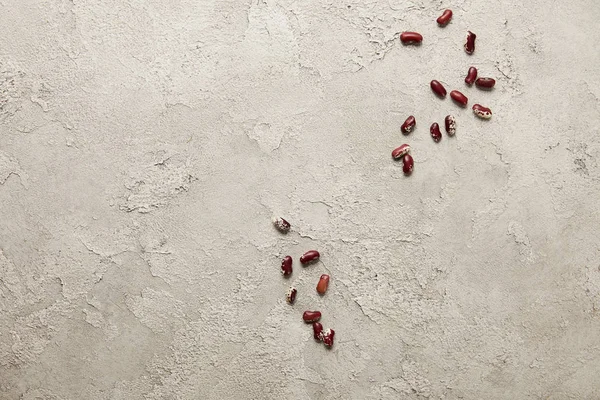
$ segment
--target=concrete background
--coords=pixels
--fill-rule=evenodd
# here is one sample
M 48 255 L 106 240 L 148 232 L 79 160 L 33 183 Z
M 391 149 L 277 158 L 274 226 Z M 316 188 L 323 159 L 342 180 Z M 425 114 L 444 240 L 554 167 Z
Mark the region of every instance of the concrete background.
M 507 2 L 475 0 L 432 1 L 200 0 L 2 0 L 0 12 L 0 399 L 600 399 L 600 50 L 600 5 L 596 0 Z M 491 121 L 476 120 L 471 111 L 434 97 L 427 84 L 433 78 L 494 110 Z M 336 329 L 336 342 L 331 352 L 314 342 L 300 315 L 304 309 L 321 309 L 325 326 Z M 280 257 L 289 254 L 295 258 L 311 247 L 322 251 L 322 262 L 304 269 L 297 265 L 289 282 L 279 275 Z M 416 171 L 407 179 L 390 156 L 391 149 L 405 142 L 412 144 Z M 427 127 L 450 112 L 458 118 L 458 133 L 435 144 Z M 465 87 L 463 79 L 470 64 L 498 81 L 491 93 Z M 426 37 L 421 47 L 403 47 L 397 38 L 403 30 L 417 30 Z M 287 217 L 295 229 L 285 237 L 269 223 L 273 213 Z M 328 294 L 320 299 L 313 290 L 319 275 L 327 271 L 333 276 Z M 417 117 L 417 130 L 407 138 L 400 135 L 399 126 L 410 113 Z M 467 29 L 477 32 L 476 53 L 469 58 L 462 49 Z M 434 21 L 447 6 L 455 11 L 452 23 L 442 30 Z M 291 281 L 300 292 L 293 308 L 283 298 Z

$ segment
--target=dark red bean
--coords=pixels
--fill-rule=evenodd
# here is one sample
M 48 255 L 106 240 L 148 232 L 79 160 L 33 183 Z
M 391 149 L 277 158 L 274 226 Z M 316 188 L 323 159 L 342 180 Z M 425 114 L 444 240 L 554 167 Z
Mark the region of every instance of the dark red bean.
M 314 339 L 320 342 L 321 341 L 323 340 L 323 336 L 322 335 L 323 331 L 323 327 L 321 323 L 317 322 L 314 322 L 312 326 L 313 326 Z
M 475 82 L 475 84 L 478 88 L 483 89 L 490 89 L 494 87 L 496 82 L 493 78 L 481 77 L 483 78 L 478 78 Z
M 474 104 L 472 108 L 472 109 L 476 116 L 483 119 L 490 119 L 492 116 L 492 110 L 479 104 Z
M 323 339 L 323 343 L 329 348 L 333 346 L 334 342 L 335 331 L 333 329 L 329 329 L 322 334 Z
M 467 75 L 465 79 L 465 83 L 466 83 L 470 86 L 474 83 L 477 76 L 478 71 L 477 70 L 475 67 L 470 67 L 468 71 Z
M 430 128 L 430 133 L 433 139 L 436 143 L 440 141 L 442 137 L 442 135 L 438 124 L 437 123 L 433 123 Z
M 393 150 L 392 155 L 392 156 L 395 160 L 399 159 L 403 157 L 407 154 L 410 153 L 411 148 L 408 144 L 404 144 L 399 147 Z
M 402 133 L 406 135 L 412 132 L 416 124 L 416 120 L 414 116 L 410 115 L 405 121 L 402 125 L 401 128 Z
M 291 256 L 287 256 L 282 260 L 281 269 L 282 273 L 284 276 L 288 276 L 292 274 L 292 265 L 293 261 Z
M 321 317 L 321 312 L 317 311 L 305 311 L 303 314 L 303 318 L 304 322 L 309 323 L 311 323 L 319 321 Z
M 450 9 L 446 9 L 442 14 L 441 16 L 437 18 L 437 22 L 440 26 L 444 26 L 448 24 L 449 23 L 451 19 L 453 14 L 451 10 Z
M 467 54 L 472 54 L 475 50 L 475 46 L 476 34 L 470 31 L 468 31 L 467 38 L 465 43 L 464 48 Z
M 462 106 L 466 106 L 468 102 L 468 98 L 463 94 L 456 90 L 454 90 L 450 92 L 450 97 L 457 103 Z
M 318 251 L 314 250 L 310 250 L 306 252 L 300 257 L 300 260 L 301 264 L 308 264 L 312 262 L 316 262 L 319 258 L 320 257 L 320 253 Z
M 433 80 L 430 82 L 430 86 L 433 92 L 437 95 L 442 98 L 446 98 L 445 97 L 447 93 L 446 90 L 442 84 L 438 81 L 437 80 Z
M 421 43 L 423 39 L 422 35 L 416 32 L 402 32 L 400 36 L 400 40 L 401 40 L 403 44 L 419 44 Z
M 410 175 L 412 173 L 414 165 L 414 161 L 411 155 L 410 154 L 406 154 L 403 159 L 403 171 L 406 175 Z
M 453 137 L 456 131 L 456 121 L 455 117 L 451 115 L 447 115 L 445 118 L 445 129 L 448 135 Z
M 286 299 L 289 304 L 293 304 L 295 301 L 297 293 L 297 291 L 294 287 L 290 287 L 286 295 Z

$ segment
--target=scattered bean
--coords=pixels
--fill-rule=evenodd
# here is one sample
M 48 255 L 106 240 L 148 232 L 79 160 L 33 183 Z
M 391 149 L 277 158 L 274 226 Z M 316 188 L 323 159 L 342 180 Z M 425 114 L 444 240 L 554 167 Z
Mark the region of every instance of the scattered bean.
M 326 274 L 322 274 L 318 283 L 316 287 L 317 292 L 321 295 L 324 295 L 328 288 L 329 280 L 330 280 L 330 276 Z
M 286 299 L 289 304 L 293 304 L 295 301 L 297 293 L 297 291 L 294 287 L 290 287 L 286 295 Z
M 436 143 L 440 141 L 442 137 L 442 136 L 438 123 L 433 123 L 430 128 L 430 133 L 433 139 Z
M 406 135 L 412 132 L 416 124 L 416 122 L 415 117 L 411 115 L 405 121 L 402 125 L 401 128 L 402 133 Z
M 284 276 L 288 276 L 292 274 L 292 265 L 293 261 L 291 256 L 286 256 L 282 261 L 281 267 L 282 273 Z
M 492 112 L 490 109 L 479 104 L 474 104 L 472 108 L 474 114 L 480 118 L 485 119 L 490 119 L 492 116 Z
M 325 346 L 329 347 L 329 348 L 333 346 L 334 340 L 335 331 L 332 329 L 328 329 L 322 334 L 323 342 L 325 345 Z
M 319 321 L 321 317 L 321 312 L 317 311 L 305 311 L 303 314 L 303 318 L 304 322 L 309 323 L 311 323 Z
M 403 171 L 406 175 L 410 175 L 412 172 L 414 164 L 414 160 L 410 154 L 406 154 L 403 159 Z
M 478 78 L 475 82 L 475 84 L 478 88 L 483 89 L 490 89 L 494 87 L 496 82 L 493 78 L 481 77 L 483 78 Z
M 447 115 L 445 118 L 445 129 L 448 135 L 453 137 L 456 131 L 456 121 L 455 117 L 451 115 Z
M 423 39 L 422 35 L 416 32 L 402 32 L 400 36 L 400 41 L 401 39 L 402 43 L 406 45 L 411 44 L 415 44 L 417 45 L 421 43 Z
M 467 38 L 465 43 L 464 48 L 467 54 L 472 54 L 475 50 L 475 44 L 476 34 L 470 31 L 468 31 Z
M 442 84 L 438 81 L 437 80 L 433 80 L 430 82 L 430 86 L 433 92 L 441 98 L 445 98 L 446 94 L 447 94 L 446 90 Z
M 314 262 L 315 262 L 319 259 L 320 255 L 319 251 L 314 250 L 310 250 L 306 252 L 300 257 L 300 260 L 301 264 L 308 264 Z
M 454 90 L 450 92 L 450 97 L 458 104 L 462 106 L 466 106 L 468 102 L 468 98 L 463 94 L 456 90 Z
M 450 9 L 446 9 L 442 14 L 441 16 L 437 18 L 437 22 L 440 26 L 444 26 L 448 24 L 449 23 L 451 19 L 453 14 L 451 10 Z
M 467 83 L 470 87 L 474 83 L 477 77 L 477 73 L 478 73 L 477 69 L 474 67 L 470 67 L 468 71 L 467 75 L 465 78 L 465 83 Z
M 393 150 L 392 155 L 392 157 L 396 160 L 403 158 L 406 154 L 410 153 L 411 148 L 408 144 L 404 144 L 399 147 Z
M 287 233 L 290 230 L 291 226 L 286 220 L 280 217 L 274 216 L 273 215 L 272 221 L 274 225 L 279 231 L 283 233 Z
M 323 328 L 322 324 L 318 322 L 315 322 L 312 324 L 314 336 L 314 339 L 320 342 L 323 340 Z

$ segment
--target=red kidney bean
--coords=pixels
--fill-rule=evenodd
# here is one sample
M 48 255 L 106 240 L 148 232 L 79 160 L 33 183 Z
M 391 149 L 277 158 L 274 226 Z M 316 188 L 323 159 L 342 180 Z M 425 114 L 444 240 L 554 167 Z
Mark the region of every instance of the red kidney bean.
M 303 314 L 303 318 L 304 322 L 309 323 L 311 323 L 319 321 L 321 317 L 321 312 L 317 311 L 305 311 Z
M 412 132 L 416 124 L 416 120 L 414 116 L 410 115 L 405 121 L 402 125 L 401 128 L 402 133 L 406 135 Z
M 282 261 L 281 267 L 282 273 L 284 276 L 288 276 L 292 274 L 292 265 L 293 261 L 291 256 L 286 256 Z
M 332 329 L 328 329 L 322 334 L 323 342 L 325 345 L 325 346 L 329 347 L 329 348 L 333 346 L 334 342 L 335 331 Z
M 446 98 L 445 97 L 447 93 L 446 90 L 442 84 L 438 81 L 437 80 L 433 80 L 430 82 L 430 86 L 433 92 L 437 95 L 442 98 Z
M 301 264 L 308 264 L 312 262 L 316 262 L 319 258 L 320 257 L 320 253 L 318 251 L 314 250 L 310 250 L 306 252 L 300 257 L 300 260 Z
M 450 97 L 457 103 L 462 106 L 466 106 L 468 102 L 468 98 L 463 94 L 456 90 L 454 90 L 450 92 Z
M 472 54 L 475 50 L 475 44 L 476 34 L 470 31 L 468 31 L 467 38 L 465 43 L 464 48 L 467 54 Z
M 465 78 L 465 83 L 466 83 L 470 86 L 474 83 L 477 76 L 478 71 L 477 70 L 475 67 L 470 67 L 468 71 L 467 75 Z
M 448 24 L 451 19 L 453 14 L 451 10 L 450 9 L 446 9 L 442 14 L 441 16 L 436 19 L 438 20 L 436 20 L 439 25 L 444 26 Z
M 483 78 L 478 78 L 475 82 L 475 84 L 478 88 L 483 89 L 490 89 L 494 87 L 496 82 L 493 78 L 481 77 Z
M 404 144 L 399 147 L 393 150 L 392 155 L 392 157 L 396 160 L 402 158 L 407 154 L 410 153 L 411 148 L 408 144 Z
M 476 116 L 483 119 L 490 119 L 492 116 L 492 112 L 490 109 L 479 104 L 474 104 L 472 108 L 472 109 Z
M 290 230 L 291 226 L 286 220 L 280 217 L 275 216 L 271 219 L 274 225 L 279 231 L 283 233 L 287 233 Z
M 410 175 L 412 172 L 414 165 L 414 161 L 411 155 L 410 154 L 406 154 L 403 159 L 403 171 L 406 175 Z
M 451 115 L 447 115 L 445 118 L 445 129 L 448 135 L 453 136 L 455 136 L 454 135 L 456 131 L 456 122 L 455 117 Z
M 402 32 L 400 36 L 400 40 L 401 40 L 403 44 L 419 44 L 421 43 L 423 39 L 422 35 L 416 32 Z
M 314 337 L 315 340 L 319 341 L 319 342 L 323 340 L 323 335 L 322 337 L 323 332 L 323 328 L 322 324 L 318 322 L 314 322 L 312 325 L 313 329 Z
M 293 304 L 295 301 L 297 293 L 297 291 L 294 287 L 290 287 L 286 295 L 286 299 L 289 304 Z
M 326 274 L 322 274 L 318 283 L 316 287 L 317 292 L 321 295 L 324 295 L 327 290 L 330 278 L 330 276 Z
M 440 141 L 442 137 L 442 136 L 438 123 L 433 123 L 430 128 L 430 133 L 433 139 L 436 143 Z

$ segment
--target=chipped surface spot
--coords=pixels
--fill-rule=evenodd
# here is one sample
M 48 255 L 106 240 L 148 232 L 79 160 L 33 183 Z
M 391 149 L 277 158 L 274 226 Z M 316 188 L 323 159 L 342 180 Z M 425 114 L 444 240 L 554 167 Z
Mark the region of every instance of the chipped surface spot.
M 122 210 L 128 212 L 136 211 L 140 213 L 148 213 L 158 208 L 163 207 L 168 204 L 171 199 L 180 194 L 188 191 L 193 183 L 196 179 L 191 172 L 190 160 L 178 155 L 163 159 L 141 170 L 135 169 L 134 176 L 130 176 L 129 180 L 125 185 L 127 191 L 119 207 Z

